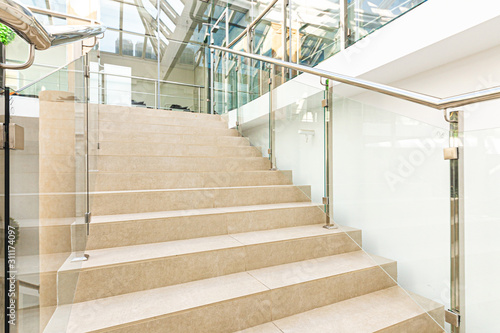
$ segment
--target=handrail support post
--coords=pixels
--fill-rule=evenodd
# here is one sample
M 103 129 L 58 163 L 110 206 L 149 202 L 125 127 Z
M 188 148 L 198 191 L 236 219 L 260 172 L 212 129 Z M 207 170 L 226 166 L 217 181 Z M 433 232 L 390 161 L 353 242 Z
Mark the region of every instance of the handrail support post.
M 445 159 L 449 160 L 450 164 L 450 288 L 451 292 L 450 299 L 451 312 L 458 314 L 460 319 L 455 325 L 451 325 L 453 333 L 463 333 L 465 314 L 465 275 L 464 236 L 465 232 L 464 219 L 464 142 L 463 138 L 464 128 L 464 116 L 463 111 L 454 111 L 448 112 L 446 109 L 445 116 L 450 125 L 449 138 L 449 148 L 445 149 Z

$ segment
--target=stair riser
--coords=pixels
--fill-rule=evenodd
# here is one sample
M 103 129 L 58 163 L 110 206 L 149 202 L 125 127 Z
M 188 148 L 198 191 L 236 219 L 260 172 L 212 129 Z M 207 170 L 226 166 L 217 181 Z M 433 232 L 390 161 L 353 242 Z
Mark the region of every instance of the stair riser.
M 423 314 L 413 318 L 399 323 L 388 328 L 377 331 L 377 333 L 402 333 L 400 332 L 409 333 L 423 333 L 421 332 L 430 333 L 444 333 L 445 331 L 439 327 L 433 319 L 427 314 Z M 444 312 L 441 309 L 441 316 Z M 440 324 L 444 326 L 444 322 Z
M 168 332 L 228 333 L 259 325 L 267 322 L 313 309 L 318 307 L 352 298 L 393 286 L 396 284 L 376 266 L 364 270 L 322 279 L 287 287 L 271 290 L 243 297 L 179 312 L 123 327 L 109 328 L 106 332 L 122 333 L 143 332 L 165 332 L 165 327 L 169 328 Z
M 112 191 L 129 190 L 152 189 L 172 189 L 189 188 L 222 187 L 245 186 L 284 185 L 291 185 L 291 172 L 283 171 L 263 171 L 261 172 L 222 172 L 184 173 L 180 172 L 164 173 L 100 173 L 91 175 L 91 183 L 95 185 L 95 191 Z
M 92 211 L 94 215 L 108 215 L 138 213 L 160 211 L 210 208 L 255 205 L 278 203 L 295 202 L 305 202 L 309 201 L 308 197 L 298 188 L 293 186 L 286 186 L 284 187 L 266 187 L 232 188 L 201 189 L 185 190 L 141 192 L 131 192 L 103 193 L 97 192 L 92 195 L 93 200 Z
M 102 116 L 108 114 L 118 115 L 122 114 L 126 114 L 127 116 L 148 118 L 149 117 L 178 118 L 182 119 L 195 120 L 217 121 L 221 121 L 221 116 L 202 113 L 187 112 L 166 110 L 158 109 L 151 109 L 136 107 L 130 107 L 107 105 L 101 105 L 91 104 L 90 107 L 91 112 L 95 114 L 99 111 L 99 116 Z
M 359 246 L 343 233 L 337 233 L 328 235 L 253 245 L 236 247 L 176 256 L 148 261 L 132 262 L 112 266 L 96 267 L 86 270 L 59 273 L 59 281 L 64 285 L 64 281 L 78 279 L 78 286 L 73 302 L 80 302 L 128 293 L 188 282 L 241 272 L 248 270 L 294 262 L 359 250 Z M 61 289 L 59 301 L 65 304 L 72 301 L 73 292 L 66 296 Z M 351 236 L 355 238 L 361 238 L 361 231 L 354 231 Z
M 281 209 L 240 212 L 187 216 L 145 220 L 133 220 L 121 222 L 95 223 L 90 223 L 90 234 L 87 244 L 88 250 L 144 244 L 212 236 L 223 235 L 230 233 L 238 233 L 304 225 L 320 224 L 325 221 L 325 216 L 319 206 Z
M 202 127 L 178 126 L 167 125 L 149 124 L 119 123 L 121 122 L 109 122 L 99 121 L 99 129 L 102 131 L 122 131 L 154 133 L 182 134 L 197 135 L 229 136 L 237 136 L 239 135 L 237 131 L 233 129 L 214 128 Z
M 110 122 L 130 123 L 141 126 L 141 125 L 152 124 L 178 126 L 201 127 L 227 129 L 228 127 L 226 123 L 218 119 L 209 117 L 195 118 L 182 118 L 167 116 L 145 116 L 134 113 L 131 114 L 127 112 L 123 113 L 109 112 L 104 112 L 99 115 L 99 121 Z
M 152 133 L 130 132 L 126 133 L 118 131 L 100 131 L 98 136 L 95 131 L 90 133 L 91 142 L 116 142 L 121 144 L 125 144 L 128 142 L 134 142 L 146 144 L 153 144 L 157 143 L 168 144 L 176 144 L 174 143 L 185 144 L 211 145 L 218 146 L 249 146 L 250 144 L 248 139 L 244 137 L 234 136 L 195 135 L 181 135 L 158 133 Z
M 217 158 L 203 157 L 159 157 L 143 156 L 139 157 L 129 156 L 99 156 L 97 162 L 92 166 L 95 171 L 114 172 L 153 172 L 157 171 L 170 172 L 199 172 L 222 171 L 246 171 L 269 170 L 270 164 L 269 159 L 256 157 L 252 158 L 243 158 L 221 157 Z
M 113 155 L 136 156 L 189 156 L 194 157 L 199 156 L 222 157 L 263 157 L 260 151 L 254 147 L 230 147 L 194 145 L 168 144 L 120 143 L 121 142 L 102 142 L 98 151 L 99 155 Z

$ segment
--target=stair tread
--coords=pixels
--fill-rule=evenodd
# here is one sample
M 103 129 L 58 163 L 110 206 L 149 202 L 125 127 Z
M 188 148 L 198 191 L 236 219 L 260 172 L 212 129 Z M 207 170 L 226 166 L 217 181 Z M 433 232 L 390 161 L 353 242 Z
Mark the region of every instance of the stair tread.
M 327 230 L 318 225 L 308 225 L 304 226 L 278 229 L 236 234 L 232 234 L 155 243 L 91 250 L 85 252 L 90 255 L 91 259 L 78 265 L 71 263 L 69 258 L 66 263 L 62 266 L 60 271 L 67 271 L 91 269 L 98 267 L 121 264 L 127 264 L 131 262 L 152 260 L 172 256 L 176 256 L 209 251 L 213 251 L 237 247 L 296 239 L 301 238 L 322 236 L 331 234 L 342 233 L 340 229 Z
M 399 286 L 389 288 L 318 308 L 251 328 L 239 332 L 242 333 L 271 333 L 275 332 L 290 333 L 330 333 L 351 332 L 362 333 L 375 332 L 395 325 L 402 322 L 425 314 L 424 310 Z M 434 302 L 435 310 L 443 306 Z M 435 329 L 439 332 L 439 327 L 436 322 Z M 273 331 L 273 326 L 277 329 Z
M 68 328 L 73 332 L 84 332 L 144 320 L 177 312 L 263 292 L 286 286 L 294 285 L 323 278 L 324 277 L 343 274 L 376 266 L 376 265 L 363 250 L 348 253 L 265 268 L 170 286 L 116 296 L 69 305 L 71 309 L 72 317 Z M 323 266 L 320 272 L 306 268 Z M 293 279 L 297 272 L 303 273 L 299 279 Z M 67 306 L 60 306 L 57 311 L 63 311 Z M 291 278 L 282 278 L 287 275 Z M 90 321 L 86 319 L 94 318 Z
M 209 208 L 185 210 L 150 212 L 127 214 L 109 215 L 93 216 L 91 224 L 101 223 L 120 222 L 130 220 L 143 220 L 164 218 L 186 216 L 190 216 L 239 212 L 267 210 L 282 209 L 298 207 L 314 207 L 319 205 L 311 202 L 293 202 L 291 203 L 283 203 L 259 205 L 241 206 L 234 206 L 215 208 Z

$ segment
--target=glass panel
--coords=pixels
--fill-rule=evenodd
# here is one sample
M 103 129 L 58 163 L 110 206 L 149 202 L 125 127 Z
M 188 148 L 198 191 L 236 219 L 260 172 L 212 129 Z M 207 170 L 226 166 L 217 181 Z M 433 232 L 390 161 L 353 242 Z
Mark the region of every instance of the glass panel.
M 184 43 L 171 40 L 166 40 L 161 43 L 162 52 L 160 57 L 159 76 L 160 82 L 159 86 L 160 94 L 159 108 L 165 108 L 177 110 L 188 110 L 194 112 L 206 111 L 206 104 L 202 102 L 207 99 L 205 88 L 207 84 L 208 77 L 206 59 L 207 52 L 205 46 L 197 43 Z
M 304 0 L 292 0 L 292 52 L 291 61 L 296 63 L 299 58 L 300 63 L 313 67 L 334 54 L 340 51 L 340 7 L 339 0 L 308 1 Z M 288 50 L 290 45 L 287 45 Z
M 312 87 L 295 81 L 290 81 L 274 90 L 272 100 L 275 117 L 275 143 L 276 165 L 279 170 L 291 170 L 293 174 L 294 185 L 305 186 L 301 189 L 309 199 L 320 205 L 324 196 L 325 176 L 324 144 L 325 140 L 324 132 L 325 118 L 325 111 L 321 104 L 324 98 L 324 91 L 316 87 Z
M 99 42 L 99 49 L 104 52 L 108 52 L 118 54 L 120 53 L 120 33 L 117 31 L 113 31 L 115 30 L 108 29 L 105 34 L 104 38 Z
M 399 0 L 395 1 L 373 0 L 351 0 L 348 4 L 348 27 L 350 30 L 350 34 L 348 38 L 348 44 L 350 45 L 393 20 L 394 19 L 427 0 Z
M 406 114 L 429 115 L 438 112 L 405 101 L 379 96 L 380 104 L 391 105 L 387 110 L 358 100 L 336 97 L 333 106 L 333 178 L 331 184 L 333 191 L 333 218 L 342 228 L 349 227 L 361 229 L 363 234 L 362 248 L 390 274 L 394 275 L 399 285 L 409 292 L 413 299 L 443 327 L 443 307 L 450 308 L 450 203 L 449 188 L 450 184 L 449 161 L 443 160 L 443 148 L 448 146 L 448 123 L 440 119 L 434 126 L 399 114 L 404 109 Z M 397 261 L 397 274 L 384 264 L 391 260 Z
M 145 28 L 145 24 L 147 22 L 144 17 L 141 17 L 139 7 L 134 5 L 123 4 L 123 30 L 132 32 L 140 34 L 144 34 L 147 32 Z M 148 24 L 148 30 L 151 28 Z
M 228 116 L 230 126 L 236 127 L 236 121 L 238 121 L 238 129 L 242 136 L 247 137 L 252 145 L 259 149 L 264 157 L 270 157 L 269 150 L 271 147 L 271 138 L 270 134 L 271 118 L 270 107 L 271 97 L 269 93 L 266 95 L 251 101 L 247 87 L 248 77 L 245 70 L 240 70 L 237 74 L 239 75 L 238 84 L 238 105 L 237 109 L 229 111 Z M 266 77 L 267 93 L 269 90 L 269 76 Z M 244 59 L 239 59 L 240 65 L 244 69 Z
M 496 103 L 489 113 L 484 110 L 474 109 L 465 120 L 470 119 L 476 126 L 480 124 L 488 129 L 465 131 L 464 136 L 464 155 L 465 227 L 465 311 L 466 315 L 465 328 L 468 332 L 480 332 L 491 333 L 500 331 L 500 324 L 496 318 L 497 305 L 500 301 L 500 288 L 498 281 L 500 262 L 500 244 L 497 239 L 500 232 L 500 211 L 497 206 L 500 201 L 500 192 L 498 188 L 500 181 L 500 128 L 496 113 L 498 102 L 480 103 L 490 106 Z M 481 118 L 481 112 L 485 117 Z
M 120 29 L 120 3 L 116 1 L 108 0 L 100 0 L 100 19 L 101 23 L 109 28 Z M 107 35 L 109 30 L 105 33 L 105 37 Z
M 31 87 L 29 93 L 21 90 L 11 97 L 11 121 L 24 129 L 24 149 L 11 150 L 10 173 L 11 181 L 10 204 L 12 224 L 19 227 L 15 248 L 18 294 L 18 321 L 16 325 L 17 332 L 41 332 L 46 328 L 53 331 L 64 332 L 69 318 L 69 313 L 74 299 L 81 262 L 72 262 L 73 259 L 82 257 L 85 249 L 87 231 L 85 222 L 88 200 L 87 195 L 88 183 L 86 158 L 87 152 L 86 137 L 86 93 L 84 88 L 83 59 L 81 58 Z M 64 81 L 59 87 L 53 82 Z

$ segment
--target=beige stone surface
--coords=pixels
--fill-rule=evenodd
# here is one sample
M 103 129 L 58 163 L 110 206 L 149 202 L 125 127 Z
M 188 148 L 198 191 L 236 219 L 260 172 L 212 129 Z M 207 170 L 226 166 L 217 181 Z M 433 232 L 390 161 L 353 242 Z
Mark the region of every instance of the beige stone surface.
M 240 186 L 288 185 L 291 185 L 291 172 L 260 170 L 255 171 L 207 172 L 120 172 L 95 172 L 95 178 L 93 187 L 93 191 L 108 191 L 127 190 L 150 189 L 168 189 L 195 188 L 214 187 L 219 186 L 223 187 Z
M 357 250 L 357 246 L 350 246 L 349 241 L 342 232 L 326 230 L 319 225 L 313 225 L 307 227 L 278 229 L 258 232 L 262 240 L 257 244 L 251 241 L 252 246 L 246 246 L 244 234 L 234 237 L 229 235 L 199 238 L 115 248 L 87 251 L 92 259 L 77 266 L 68 260 L 59 271 L 58 278 L 61 283 L 65 280 L 74 281 L 78 275 L 78 287 L 73 300 L 73 293 L 63 296 L 65 287 L 59 292 L 59 300 L 64 303 L 84 301 L 197 280 L 269 266 L 269 260 L 258 260 L 269 254 L 269 244 L 274 245 L 271 262 L 275 265 L 351 251 Z M 321 238 L 326 243 L 336 244 L 335 246 L 319 248 L 315 251 L 301 251 L 297 253 L 289 249 L 298 248 L 308 249 L 315 248 L 317 238 Z M 300 230 L 305 234 L 304 239 L 300 239 Z M 284 235 L 276 235 L 276 231 L 281 231 Z M 288 246 L 276 246 L 284 242 Z M 257 233 L 250 233 L 254 238 Z M 335 250 L 330 252 L 329 247 Z
M 171 210 L 180 210 L 255 205 L 295 202 L 308 202 L 309 198 L 301 191 L 292 185 L 275 185 L 268 186 L 226 187 L 158 190 L 126 191 L 105 191 L 92 193 L 93 199 L 92 210 L 95 215 L 106 215 L 136 213 Z M 56 195 L 55 199 L 67 199 Z
M 322 223 L 324 219 L 324 214 L 320 208 L 312 203 L 305 202 L 303 203 L 288 203 L 250 206 L 242 206 L 188 210 L 143 213 L 101 216 L 94 216 L 90 228 L 90 234 L 87 245 L 87 250 L 161 242 L 176 240 L 264 230 Z

